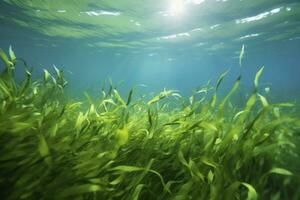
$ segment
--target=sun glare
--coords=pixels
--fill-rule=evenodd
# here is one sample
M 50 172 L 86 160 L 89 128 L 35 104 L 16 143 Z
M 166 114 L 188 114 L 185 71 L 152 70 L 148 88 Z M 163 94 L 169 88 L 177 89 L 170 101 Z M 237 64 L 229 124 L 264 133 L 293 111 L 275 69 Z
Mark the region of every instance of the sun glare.
M 177 16 L 182 15 L 184 12 L 184 1 L 182 0 L 173 0 L 171 3 L 170 8 L 170 12 L 171 10 L 172 15 Z

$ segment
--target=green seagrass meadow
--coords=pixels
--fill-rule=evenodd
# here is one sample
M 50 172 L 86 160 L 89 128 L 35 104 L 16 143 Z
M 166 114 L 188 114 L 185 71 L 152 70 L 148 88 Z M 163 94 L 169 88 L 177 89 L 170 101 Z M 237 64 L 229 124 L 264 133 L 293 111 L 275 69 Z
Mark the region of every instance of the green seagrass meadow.
M 96 99 L 86 94 L 87 100 L 82 102 L 70 98 L 63 92 L 68 83 L 64 78 L 62 70 L 55 68 L 50 72 L 46 70 L 40 79 L 32 79 L 31 69 L 24 60 L 18 59 L 10 47 L 8 54 L 0 50 L 3 69 L 0 79 L 0 185 L 1 199 L 43 199 L 48 200 L 65 199 L 88 200 L 99 199 L 146 200 L 151 199 L 166 200 L 170 199 L 179 200 L 227 200 L 284 199 L 295 200 L 300 199 L 300 138 L 300 120 L 297 106 L 287 102 L 269 103 L 268 99 L 259 93 L 259 80 L 263 72 L 263 67 L 259 70 L 254 78 L 253 91 L 243 104 L 242 110 L 229 103 L 239 88 L 241 77 L 240 75 L 226 96 L 219 98 L 218 91 L 227 72 L 221 75 L 216 83 L 197 90 L 189 97 L 182 97 L 177 91 L 165 90 L 155 96 L 148 95 L 136 96 L 134 87 L 126 96 L 122 96 L 110 81 Z M 24 81 L 15 80 L 14 71 L 18 67 L 24 71 Z M 240 65 L 244 54 L 242 49 L 240 57 Z

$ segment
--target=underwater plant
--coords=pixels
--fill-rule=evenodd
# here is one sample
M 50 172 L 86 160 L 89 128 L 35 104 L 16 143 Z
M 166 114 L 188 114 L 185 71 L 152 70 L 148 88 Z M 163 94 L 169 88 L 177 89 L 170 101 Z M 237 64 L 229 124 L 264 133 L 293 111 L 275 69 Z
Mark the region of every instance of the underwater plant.
M 259 79 L 263 71 L 263 67 L 258 71 L 254 80 L 254 90 L 245 103 L 243 109 L 238 110 L 230 104 L 230 99 L 239 88 L 242 77 L 238 77 L 230 92 L 222 99 L 218 99 L 218 91 L 227 72 L 221 75 L 214 87 L 206 86 L 198 90 L 189 98 L 181 97 L 176 91 L 165 90 L 150 99 L 134 97 L 134 88 L 125 99 L 111 83 L 107 87 L 103 87 L 102 94 L 97 100 L 88 96 L 88 102 L 81 102 L 70 99 L 63 93 L 66 82 L 62 71 L 54 67 L 54 75 L 45 69 L 42 79 L 33 80 L 30 69 L 22 59 L 17 59 L 10 47 L 8 56 L 0 49 L 0 57 L 4 64 L 0 79 L 0 189 L 2 199 L 126 199 L 131 200 L 144 199 L 173 199 L 177 200 L 196 199 L 204 200 L 233 199 L 300 199 L 300 175 L 299 148 L 300 118 L 290 110 L 294 105 L 290 103 L 280 103 L 270 104 L 266 98 L 259 93 Z M 15 68 L 23 65 L 25 77 L 23 81 L 17 81 L 14 75 Z M 240 66 L 242 62 L 243 50 L 240 57 Z

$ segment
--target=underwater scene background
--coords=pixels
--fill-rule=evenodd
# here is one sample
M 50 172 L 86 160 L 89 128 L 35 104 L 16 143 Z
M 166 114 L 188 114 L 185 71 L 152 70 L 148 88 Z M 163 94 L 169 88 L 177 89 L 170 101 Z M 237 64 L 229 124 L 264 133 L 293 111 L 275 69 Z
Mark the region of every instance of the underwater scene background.
M 299 110 L 300 88 L 300 0 L 143 0 L 64 0 L 60 1 L 46 0 L 1 0 L 0 5 L 0 160 L 0 194 L 5 199 L 204 199 L 300 199 L 300 114 Z

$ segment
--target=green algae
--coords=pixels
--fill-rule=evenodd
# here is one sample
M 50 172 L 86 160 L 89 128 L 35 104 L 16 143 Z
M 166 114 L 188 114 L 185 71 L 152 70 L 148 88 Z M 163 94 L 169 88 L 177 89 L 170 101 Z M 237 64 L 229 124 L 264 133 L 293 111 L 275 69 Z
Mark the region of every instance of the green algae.
M 16 58 L 11 48 L 8 56 L 0 49 L 0 56 L 5 66 L 0 79 L 0 177 L 1 198 L 6 199 L 157 199 L 300 199 L 299 142 L 300 119 L 289 110 L 295 105 L 286 102 L 270 104 L 265 97 L 258 93 L 259 81 L 263 68 L 257 72 L 254 81 L 254 91 L 247 100 L 243 109 L 238 111 L 229 106 L 230 98 L 239 87 L 242 77 L 238 77 L 230 92 L 222 99 L 218 99 L 217 92 L 227 72 L 221 75 L 214 88 L 208 86 L 198 90 L 189 98 L 181 97 L 176 91 L 166 90 L 148 100 L 134 96 L 133 88 L 129 93 L 127 98 L 123 98 L 111 82 L 108 90 L 103 89 L 102 96 L 95 100 L 88 97 L 88 102 L 69 100 L 64 95 L 65 80 L 62 71 L 55 67 L 53 75 L 48 71 L 44 70 L 44 78 L 32 80 L 31 73 L 26 63 Z M 14 77 L 14 69 L 24 63 L 25 80 L 17 82 Z M 204 97 L 198 100 L 200 92 Z

